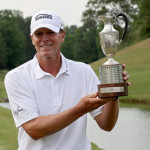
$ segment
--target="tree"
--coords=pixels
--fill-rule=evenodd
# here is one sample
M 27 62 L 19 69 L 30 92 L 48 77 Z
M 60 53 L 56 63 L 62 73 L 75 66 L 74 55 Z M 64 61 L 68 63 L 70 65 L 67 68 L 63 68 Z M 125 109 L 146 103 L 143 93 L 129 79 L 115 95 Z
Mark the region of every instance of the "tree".
M 75 33 L 77 29 L 77 26 L 75 25 L 73 25 L 69 27 L 66 26 L 65 29 L 66 34 L 65 37 L 65 42 L 62 44 L 61 49 L 61 50 L 65 57 L 67 57 L 69 59 L 73 59 L 74 60 L 75 59 L 74 52 L 75 39 L 76 37 L 75 38 Z
M 20 30 L 18 24 L 16 15 L 21 15 L 16 11 L 4 10 L 5 11 L 0 11 L 0 20 L 1 18 L 0 27 L 0 32 L 1 32 L 3 37 L 5 40 L 6 45 L 7 49 L 7 68 L 10 69 L 11 69 L 17 66 L 25 60 L 24 49 L 25 46 L 24 37 L 23 33 Z
M 95 22 L 96 21 L 93 20 L 85 22 L 83 26 L 77 29 L 75 35 L 76 38 L 75 39 L 74 51 L 75 59 L 79 61 L 82 61 L 86 63 L 90 63 L 98 59 L 99 58 L 98 51 L 99 50 L 96 44 L 96 39 L 98 36 L 97 29 L 95 23 Z
M 75 35 L 76 39 L 75 37 L 75 43 L 73 49 L 74 47 L 74 54 L 75 60 L 85 62 L 87 62 L 88 57 L 86 60 L 85 50 L 86 52 L 87 43 L 84 37 L 84 32 L 85 32 L 83 27 L 79 27 L 76 32 Z
M 98 16 L 103 15 L 109 15 L 113 16 L 121 12 L 125 13 L 127 16 L 130 22 L 129 27 L 127 31 L 129 31 L 126 35 L 126 39 L 121 46 L 125 46 L 131 44 L 132 40 L 129 38 L 131 38 L 131 34 L 133 34 L 133 30 L 131 26 L 131 24 L 135 19 L 135 18 L 139 12 L 139 8 L 137 4 L 138 4 L 137 1 L 139 0 L 123 0 L 125 1 L 117 0 L 89 0 L 86 6 L 87 9 L 83 12 L 82 16 L 82 20 L 84 24 L 85 23 L 89 21 L 94 20 L 97 25 L 97 30 L 100 31 L 101 31 L 103 27 L 103 22 L 102 24 L 98 18 Z M 119 21 L 114 25 L 116 30 L 117 30 L 121 33 L 119 35 L 121 36 L 122 34 L 124 21 L 122 20 L 120 21 Z M 132 39 L 134 38 L 133 36 Z
M 142 39 L 150 37 L 150 1 L 140 0 L 138 0 L 139 12 L 138 16 L 136 17 L 135 26 L 136 30 L 135 28 L 136 31 L 138 28 L 138 33 L 141 39 L 142 37 Z
M 36 51 L 32 43 L 30 36 L 30 25 L 31 17 L 28 17 L 24 19 L 24 23 L 23 28 L 25 29 L 22 30 L 25 37 L 25 52 L 26 60 L 25 58 L 26 61 L 32 59 L 36 52 Z
M 1 44 L 0 49 L 0 70 L 3 69 L 7 68 L 6 67 L 7 61 L 7 49 L 6 45 L 5 40 L 3 37 L 1 31 L 0 33 L 0 46 Z
M 98 38 L 99 38 L 97 30 L 97 26 L 95 20 L 91 19 L 92 20 L 88 19 L 90 20 L 85 21 L 83 25 L 84 30 L 85 30 L 83 38 L 85 39 L 86 43 L 86 48 L 84 49 L 86 58 L 88 60 L 85 62 L 90 63 L 98 59 L 99 57 L 99 50 L 96 44 L 97 37 Z
M 133 21 L 135 14 L 136 16 L 139 11 L 137 3 L 138 0 L 123 0 L 125 1 L 117 0 L 89 0 L 86 6 L 87 9 L 83 12 L 82 17 L 82 21 L 84 22 L 88 19 L 94 19 L 97 23 L 98 19 L 98 16 L 101 15 L 106 15 L 104 14 L 112 15 L 116 14 L 120 12 L 122 12 L 126 13 L 129 19 Z

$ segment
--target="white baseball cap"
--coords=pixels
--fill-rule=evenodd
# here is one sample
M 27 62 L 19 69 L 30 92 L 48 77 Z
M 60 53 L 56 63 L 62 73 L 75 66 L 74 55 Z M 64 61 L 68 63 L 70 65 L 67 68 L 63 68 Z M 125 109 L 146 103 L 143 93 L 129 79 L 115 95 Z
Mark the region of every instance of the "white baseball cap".
M 33 34 L 37 29 L 42 28 L 47 28 L 55 32 L 56 33 L 57 33 L 61 30 L 60 29 L 64 30 L 64 27 L 63 22 L 59 15 L 56 13 L 52 11 L 47 10 L 43 10 L 41 11 L 40 11 L 36 13 L 32 16 L 30 28 L 30 35 L 34 35 Z

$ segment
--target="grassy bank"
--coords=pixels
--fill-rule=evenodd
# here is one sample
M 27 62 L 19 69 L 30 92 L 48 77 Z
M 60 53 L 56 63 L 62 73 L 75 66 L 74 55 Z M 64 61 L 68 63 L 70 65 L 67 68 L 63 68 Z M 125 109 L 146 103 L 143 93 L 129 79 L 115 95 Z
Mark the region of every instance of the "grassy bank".
M 14 124 L 14 122 L 12 116 L 11 111 L 2 107 L 0 107 L 0 150 L 17 150 L 18 145 L 17 144 L 17 130 Z M 93 143 L 92 144 L 92 150 L 102 150 L 100 149 Z
M 11 111 L 7 109 L 0 107 L 0 150 L 17 150 L 17 129 L 15 127 L 14 122 L 12 118 Z
M 7 72 L 6 70 L 0 70 L 0 102 L 3 101 L 4 101 L 4 100 L 7 96 L 6 91 L 4 85 L 4 78 Z
M 129 108 L 137 108 L 144 111 L 150 111 L 150 105 L 148 104 L 134 103 L 127 103 L 125 99 L 125 102 L 120 101 L 120 108 L 126 108 L 124 107 Z

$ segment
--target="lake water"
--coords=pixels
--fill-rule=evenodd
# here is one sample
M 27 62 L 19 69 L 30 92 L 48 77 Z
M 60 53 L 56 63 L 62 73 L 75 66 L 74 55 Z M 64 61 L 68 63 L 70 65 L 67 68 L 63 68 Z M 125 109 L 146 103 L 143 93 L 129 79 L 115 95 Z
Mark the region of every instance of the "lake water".
M 110 132 L 106 132 L 100 129 L 96 123 L 92 118 L 89 114 L 88 116 L 88 119 L 87 134 L 91 142 L 95 143 L 97 145 L 105 150 L 150 150 L 150 112 L 143 111 L 135 108 L 120 108 L 119 117 L 116 125 L 112 131 Z M 9 108 L 9 103 L 0 103 L 0 107 L 1 106 L 8 108 Z
M 142 110 L 131 108 L 121 108 L 120 111 L 118 120 L 116 125 L 112 131 L 110 132 L 103 131 L 99 129 L 98 125 L 93 120 L 89 114 L 88 119 L 88 124 L 87 133 L 89 136 L 90 141 L 97 144 L 100 148 L 102 148 L 106 150 L 150 150 L 150 112 L 140 111 Z

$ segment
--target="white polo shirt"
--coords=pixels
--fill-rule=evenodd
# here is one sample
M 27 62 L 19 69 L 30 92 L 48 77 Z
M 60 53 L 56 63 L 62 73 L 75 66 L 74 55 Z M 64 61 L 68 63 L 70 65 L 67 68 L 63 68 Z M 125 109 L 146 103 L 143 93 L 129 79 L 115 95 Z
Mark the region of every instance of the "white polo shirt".
M 5 85 L 10 103 L 11 108 L 15 123 L 18 130 L 18 142 L 19 146 L 18 150 L 91 150 L 91 145 L 86 135 L 87 116 L 86 114 L 78 119 L 68 126 L 54 134 L 45 137 L 35 141 L 28 135 L 22 127 L 22 124 L 39 116 L 56 114 L 68 109 L 74 106 L 79 102 L 81 98 L 88 94 L 93 93 L 97 91 L 97 84 L 99 84 L 99 80 L 89 65 L 82 63 L 66 59 L 61 53 L 62 60 L 62 64 L 59 72 L 56 77 L 52 76 L 52 75 L 43 71 L 40 67 L 36 56 L 31 60 L 9 72 L 5 78 Z M 93 118 L 97 115 L 101 113 L 103 107 L 91 112 Z

